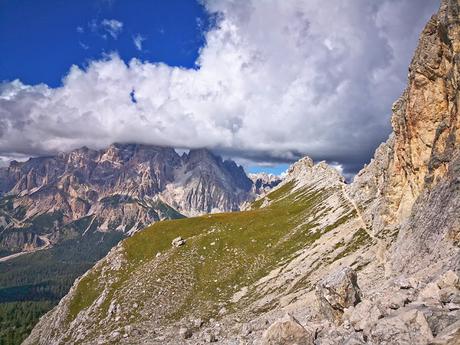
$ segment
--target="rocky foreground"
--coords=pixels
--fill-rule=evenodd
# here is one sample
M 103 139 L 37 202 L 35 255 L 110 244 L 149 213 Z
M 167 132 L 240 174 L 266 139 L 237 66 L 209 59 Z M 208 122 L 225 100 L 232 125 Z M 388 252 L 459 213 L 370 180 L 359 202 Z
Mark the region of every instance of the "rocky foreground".
M 460 64 L 460 0 L 443 0 L 439 12 L 427 23 L 410 67 L 408 88 L 394 106 L 392 121 L 394 132 L 378 149 L 372 162 L 358 174 L 351 185 L 346 185 L 337 172 L 323 163 L 314 164 L 306 157 L 291 167 L 285 180 L 267 195 L 253 203 L 249 211 L 158 223 L 122 242 L 92 269 L 79 279 L 58 306 L 40 320 L 25 344 L 199 344 L 210 342 L 225 344 L 440 344 L 451 345 L 460 344 L 460 138 L 459 96 Z

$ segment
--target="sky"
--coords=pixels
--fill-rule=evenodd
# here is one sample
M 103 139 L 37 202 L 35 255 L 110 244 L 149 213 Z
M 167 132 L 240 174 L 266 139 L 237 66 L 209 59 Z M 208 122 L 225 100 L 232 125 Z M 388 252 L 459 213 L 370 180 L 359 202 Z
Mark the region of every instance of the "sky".
M 0 62 L 0 80 L 10 80 L 19 79 L 25 84 L 33 85 L 43 83 L 54 88 L 62 85 L 62 79 L 74 64 L 84 67 L 93 60 L 102 59 L 105 55 L 115 52 L 125 61 L 129 61 L 133 57 L 151 62 L 164 62 L 172 66 L 181 66 L 187 68 L 194 68 L 200 47 L 205 43 L 205 32 L 209 29 L 210 19 L 204 7 L 195 1 L 179 0 L 159 1 L 137 0 L 135 7 L 131 1 L 103 0 L 75 0 L 71 1 L 53 0 L 0 0 L 0 48 L 2 55 Z
M 0 158 L 7 159 L 52 154 L 86 145 L 93 148 L 102 148 L 114 142 L 132 142 L 171 146 L 181 149 L 207 147 L 242 164 L 251 172 L 266 170 L 279 173 L 289 164 L 304 155 L 329 162 L 350 177 L 370 160 L 375 149 L 390 133 L 391 106 L 405 88 L 408 65 L 424 25 L 440 4 L 434 0 L 289 0 L 171 0 L 167 1 L 87 0 L 72 1 L 52 0 L 0 0 Z

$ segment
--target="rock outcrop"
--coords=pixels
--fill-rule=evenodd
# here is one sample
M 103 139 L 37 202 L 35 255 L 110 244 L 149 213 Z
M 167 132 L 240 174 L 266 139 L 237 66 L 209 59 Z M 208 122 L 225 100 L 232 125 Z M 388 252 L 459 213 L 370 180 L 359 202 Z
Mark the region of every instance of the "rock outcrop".
M 458 275 L 452 271 L 447 271 L 436 280 L 420 288 L 421 284 L 413 279 L 398 279 L 386 287 L 386 291 L 369 299 L 364 300 L 355 306 L 347 309 L 344 315 L 344 325 L 356 332 L 361 332 L 370 344 L 447 344 L 451 341 L 459 341 L 460 330 L 458 322 L 460 315 L 460 305 L 450 302 L 459 296 L 458 283 Z M 346 334 L 345 328 L 340 331 Z
M 409 69 L 408 86 L 400 98 L 393 105 L 392 127 L 394 132 L 389 140 L 378 148 L 374 158 L 369 165 L 358 174 L 350 188 L 350 192 L 364 210 L 363 214 L 369 227 L 376 233 L 396 227 L 410 216 L 415 201 L 423 191 L 432 188 L 443 179 L 449 169 L 449 164 L 459 152 L 460 136 L 457 132 L 460 125 L 460 119 L 458 115 L 459 99 L 458 81 L 460 76 L 459 4 L 457 0 L 442 1 L 439 12 L 430 19 L 420 36 L 420 40 Z
M 254 193 L 258 195 L 263 194 L 268 192 L 275 187 L 282 181 L 282 177 L 271 174 L 263 173 L 252 173 L 247 176 L 252 180 L 253 184 L 252 189 Z
M 319 283 L 316 287 L 316 293 L 320 309 L 320 313 L 326 318 L 334 322 L 341 323 L 343 313 L 346 308 L 353 307 L 361 301 L 361 292 L 357 282 L 357 276 L 355 271 L 348 267 L 345 267 L 328 276 Z
M 233 211 L 239 210 L 241 204 L 254 198 L 255 194 L 251 194 L 252 182 L 245 173 L 242 167 L 230 160 L 224 160 L 205 149 L 198 149 L 196 150 L 191 150 L 188 155 L 181 156 L 181 164 L 179 168 L 174 170 L 174 177 L 165 187 L 161 194 L 161 199 L 180 212 L 187 216 L 195 216 L 210 213 Z
M 265 332 L 262 339 L 261 345 L 314 345 L 314 332 L 308 331 L 295 319 L 292 315 L 286 314 L 286 316 L 272 324 Z

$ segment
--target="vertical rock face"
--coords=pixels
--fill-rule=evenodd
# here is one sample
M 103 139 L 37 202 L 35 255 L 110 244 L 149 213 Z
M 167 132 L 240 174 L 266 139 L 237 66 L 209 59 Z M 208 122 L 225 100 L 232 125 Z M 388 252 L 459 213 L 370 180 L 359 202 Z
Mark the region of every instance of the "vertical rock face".
M 174 173 L 174 179 L 169 183 L 161 194 L 163 200 L 173 207 L 179 210 L 184 214 L 188 216 L 194 216 L 206 213 L 229 211 L 237 211 L 242 203 L 251 199 L 252 182 L 246 175 L 242 167 L 237 166 L 235 162 L 228 160 L 224 161 L 219 157 L 204 149 L 197 149 L 189 151 L 189 154 L 182 157 L 182 165 Z
M 0 193 L 4 195 L 0 200 L 0 250 L 16 251 L 27 248 L 39 247 L 41 235 L 45 235 L 54 242 L 70 235 L 94 230 L 130 232 L 144 227 L 157 220 L 207 213 L 239 210 L 240 204 L 253 198 L 252 183 L 243 170 L 232 161 L 225 161 L 206 150 L 193 150 L 181 157 L 171 148 L 132 144 L 114 144 L 106 149 L 98 151 L 84 147 L 68 153 L 62 153 L 52 157 L 33 158 L 24 163 L 12 162 L 9 167 L 0 169 Z
M 446 174 L 449 163 L 455 151 L 459 148 L 460 138 L 457 133 L 460 124 L 458 115 L 459 99 L 458 83 L 460 75 L 459 4 L 457 0 L 444 1 L 438 14 L 432 17 L 421 34 L 420 41 L 409 70 L 408 87 L 400 99 L 395 103 L 392 124 L 395 132 L 394 159 L 390 173 L 394 176 L 391 185 L 396 191 L 394 199 L 390 200 L 390 208 L 396 212 L 399 217 L 405 217 L 423 188 L 433 186 Z
M 373 161 L 362 171 L 357 176 L 351 188 L 351 193 L 361 206 L 368 209 L 364 214 L 369 225 L 377 232 L 407 219 L 417 198 L 425 188 L 432 188 L 447 174 L 449 163 L 458 151 L 460 140 L 458 129 L 460 125 L 458 113 L 459 101 L 459 92 L 458 88 L 460 55 L 459 2 L 455 0 L 442 1 L 439 12 L 430 19 L 420 37 L 419 43 L 409 69 L 408 85 L 403 94 L 393 107 L 392 125 L 394 132 L 390 139 L 377 150 Z
M 401 225 L 398 236 L 388 255 L 391 269 L 393 273 L 404 272 L 408 274 L 414 274 L 420 271 L 433 276 L 447 269 L 458 269 L 460 265 L 460 155 L 458 153 L 446 168 L 448 173 L 433 187 L 425 189 L 417 199 L 412 211 L 411 217 Z

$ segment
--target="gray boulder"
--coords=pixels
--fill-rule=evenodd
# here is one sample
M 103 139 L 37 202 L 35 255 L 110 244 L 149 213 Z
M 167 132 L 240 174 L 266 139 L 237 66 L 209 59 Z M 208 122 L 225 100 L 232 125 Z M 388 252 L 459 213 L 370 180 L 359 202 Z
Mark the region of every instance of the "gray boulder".
M 314 344 L 314 332 L 306 330 L 291 314 L 286 314 L 283 318 L 275 322 L 264 332 L 262 340 L 260 345 L 307 345 Z
M 380 319 L 370 331 L 369 336 L 373 344 L 386 345 L 392 345 L 396 344 L 401 345 L 411 345 L 415 344 L 422 345 L 428 345 L 433 338 L 432 332 L 426 319 L 423 313 L 416 309 L 403 309 L 392 315 L 381 319 Z
M 316 287 L 316 296 L 318 301 L 320 313 L 326 318 L 338 324 L 340 324 L 342 320 L 342 316 L 345 309 L 356 305 L 361 301 L 362 295 L 359 287 L 357 283 L 357 276 L 354 270 L 349 267 L 345 267 L 331 274 L 321 281 Z
M 350 307 L 346 309 L 343 315 L 343 319 L 349 322 L 355 331 L 366 331 L 380 319 L 384 316 L 384 311 L 382 307 L 377 303 L 372 303 L 370 300 L 366 299 L 359 303 L 354 307 Z
M 178 247 L 184 245 L 186 242 L 187 241 L 181 238 L 183 237 L 179 237 L 175 238 L 172 242 L 172 246 L 174 247 Z

